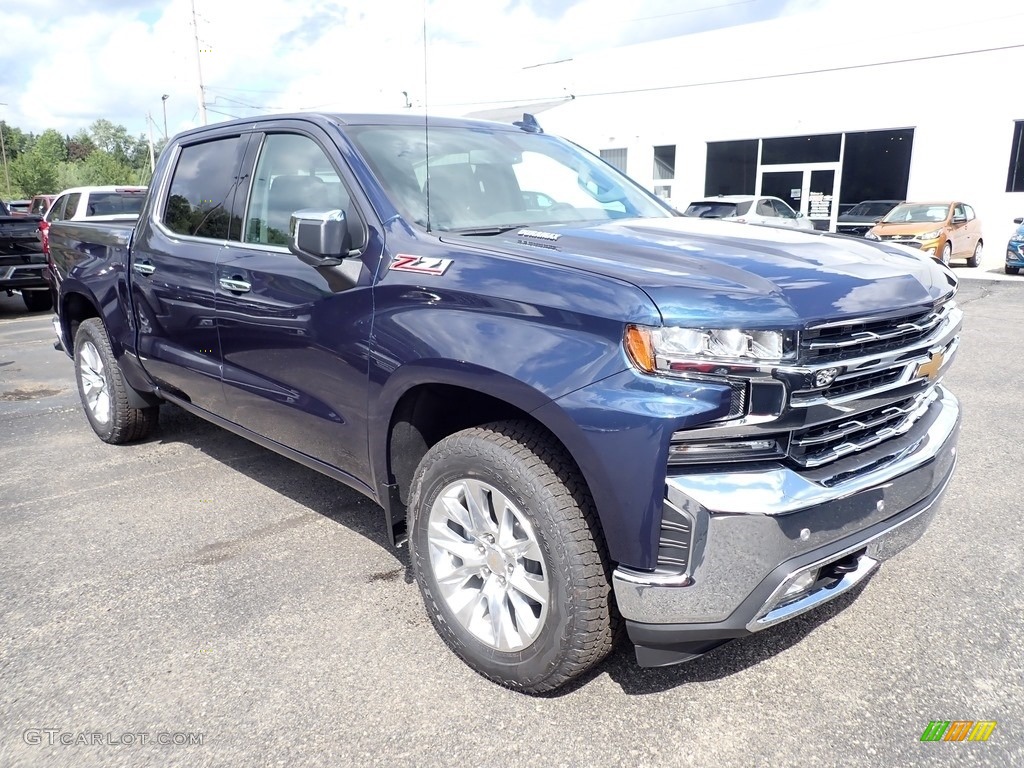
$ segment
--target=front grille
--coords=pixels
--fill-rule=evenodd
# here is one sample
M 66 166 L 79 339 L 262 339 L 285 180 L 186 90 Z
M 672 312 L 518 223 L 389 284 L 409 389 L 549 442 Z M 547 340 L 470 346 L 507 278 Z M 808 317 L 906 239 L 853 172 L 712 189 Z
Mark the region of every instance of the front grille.
M 925 393 L 861 413 L 853 418 L 846 417 L 794 432 L 790 444 L 790 458 L 805 468 L 817 467 L 847 455 L 869 448 L 897 435 L 905 433 L 924 413 L 937 396 L 936 390 L 932 389 Z
M 895 368 L 853 376 L 849 378 L 838 380 L 826 389 L 817 391 L 814 395 L 829 398 L 837 398 L 861 392 L 866 392 L 889 384 L 898 380 L 902 374 L 904 366 Z
M 896 235 L 883 235 L 879 237 L 883 241 L 895 241 L 899 242 L 904 241 L 913 241 L 916 237 L 913 235 L 907 235 L 900 234 Z
M 801 334 L 800 343 L 800 356 L 803 361 L 816 363 L 835 359 L 860 357 L 878 354 L 907 346 L 928 336 L 943 322 L 956 305 L 951 301 L 946 303 L 894 317 L 881 319 L 871 318 L 824 324 L 812 327 Z

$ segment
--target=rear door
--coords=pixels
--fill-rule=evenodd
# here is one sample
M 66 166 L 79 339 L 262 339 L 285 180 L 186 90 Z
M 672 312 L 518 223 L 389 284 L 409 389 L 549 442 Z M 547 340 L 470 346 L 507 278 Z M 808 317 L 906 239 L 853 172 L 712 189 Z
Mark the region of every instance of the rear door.
M 254 136 L 245 167 L 253 169 L 242 237 L 218 268 L 217 315 L 224 360 L 224 381 L 229 419 L 245 428 L 334 466 L 369 484 L 367 437 L 368 353 L 372 315 L 372 283 L 383 250 L 380 236 L 369 237 L 370 209 L 329 137 L 317 125 L 288 119 L 267 126 L 263 136 Z M 354 234 L 352 246 L 362 254 L 336 267 L 311 267 L 288 250 L 290 215 L 300 209 L 344 210 Z
M 217 261 L 230 239 L 240 231 L 241 219 L 234 209 L 242 156 L 249 137 L 237 131 L 203 138 L 177 147 L 162 176 L 163 185 L 150 202 L 132 246 L 131 279 L 134 309 L 137 322 L 137 346 L 144 368 L 162 388 L 210 412 L 221 413 L 225 405 L 221 377 L 221 353 L 215 313 Z

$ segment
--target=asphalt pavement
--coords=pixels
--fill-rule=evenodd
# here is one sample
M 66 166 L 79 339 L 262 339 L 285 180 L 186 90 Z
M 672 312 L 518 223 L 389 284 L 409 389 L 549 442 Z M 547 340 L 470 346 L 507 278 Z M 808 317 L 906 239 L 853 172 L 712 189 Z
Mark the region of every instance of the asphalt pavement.
M 1024 520 L 1021 485 L 1024 284 L 1020 281 L 963 280 L 960 295 L 967 317 L 960 355 L 946 383 L 961 398 L 965 414 L 956 475 L 938 517 L 921 542 L 887 563 L 858 593 L 682 666 L 652 671 L 637 668 L 628 642 L 588 677 L 557 695 L 535 699 L 494 686 L 465 667 L 435 635 L 407 569 L 407 553 L 388 548 L 380 509 L 354 491 L 170 406 L 162 409 L 160 433 L 142 444 L 110 447 L 93 436 L 79 404 L 69 359 L 53 349 L 49 313 L 27 314 L 19 298 L 0 297 L 0 766 L 170 766 L 797 766 L 1024 765 L 1024 590 Z M 987 742 L 920 742 L 931 720 L 997 721 Z

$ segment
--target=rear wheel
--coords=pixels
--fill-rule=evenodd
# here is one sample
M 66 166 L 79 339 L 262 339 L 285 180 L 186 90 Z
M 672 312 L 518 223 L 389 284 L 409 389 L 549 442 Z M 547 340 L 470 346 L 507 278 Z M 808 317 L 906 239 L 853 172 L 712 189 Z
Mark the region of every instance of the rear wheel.
M 503 422 L 458 432 L 440 441 L 427 452 L 414 475 L 409 502 L 411 563 L 432 622 L 448 646 L 474 670 L 496 682 L 531 694 L 555 689 L 601 661 L 612 648 L 616 626 L 610 587 L 610 570 L 592 500 L 576 468 L 559 444 L 539 426 L 524 422 Z
M 978 267 L 980 263 L 980 259 L 983 251 L 983 243 L 979 240 L 975 247 L 973 255 L 967 260 L 967 267 Z
M 158 420 L 158 407 L 134 408 L 128 401 L 128 386 L 114 356 L 105 328 L 98 318 L 90 318 L 79 324 L 74 341 L 74 361 L 80 396 L 88 419 L 94 431 L 105 443 L 120 444 L 144 438 L 153 430 Z
M 52 308 L 52 299 L 49 290 L 22 290 L 22 298 L 27 310 L 31 312 L 48 310 Z

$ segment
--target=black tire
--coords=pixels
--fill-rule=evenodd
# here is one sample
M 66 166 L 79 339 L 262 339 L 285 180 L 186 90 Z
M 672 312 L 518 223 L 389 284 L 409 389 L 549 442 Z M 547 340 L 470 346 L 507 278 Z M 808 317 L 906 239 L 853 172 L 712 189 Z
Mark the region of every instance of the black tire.
M 49 290 L 24 290 L 21 292 L 23 301 L 28 311 L 32 312 L 49 310 L 53 307 L 52 298 Z
M 142 408 L 136 408 L 130 405 L 127 397 L 128 387 L 113 354 L 109 339 L 101 320 L 92 317 L 79 324 L 74 340 L 74 356 L 76 379 L 84 410 L 92 428 L 103 441 L 113 444 L 120 444 L 142 439 L 148 436 L 157 425 L 159 410 L 157 406 Z M 97 382 L 105 394 L 107 407 L 103 408 L 90 403 L 87 380 Z M 96 366 L 96 357 L 101 365 Z
M 950 264 L 952 255 L 952 248 L 951 244 L 948 240 L 944 245 L 939 259 L 943 264 L 948 265 Z
M 1004 269 L 1005 273 L 1009 275 L 1018 275 L 1020 267 L 1013 267 L 1005 266 Z
M 541 426 L 527 422 L 508 421 L 465 430 L 441 440 L 426 453 L 413 478 L 409 502 L 410 552 L 413 570 L 434 627 L 452 651 L 478 673 L 509 688 L 533 694 L 554 690 L 601 662 L 613 648 L 619 627 L 610 585 L 611 571 L 592 498 L 577 468 L 562 447 Z M 505 651 L 481 640 L 462 624 L 448 603 L 435 573 L 428 536 L 431 510 L 442 491 L 467 479 L 491 486 L 518 508 L 543 556 L 544 577 L 549 584 L 549 600 L 533 641 L 517 650 Z M 517 608 L 510 613 L 518 625 Z
M 979 240 L 971 257 L 967 259 L 967 267 L 978 267 L 980 263 L 980 259 L 983 247 L 983 243 Z

